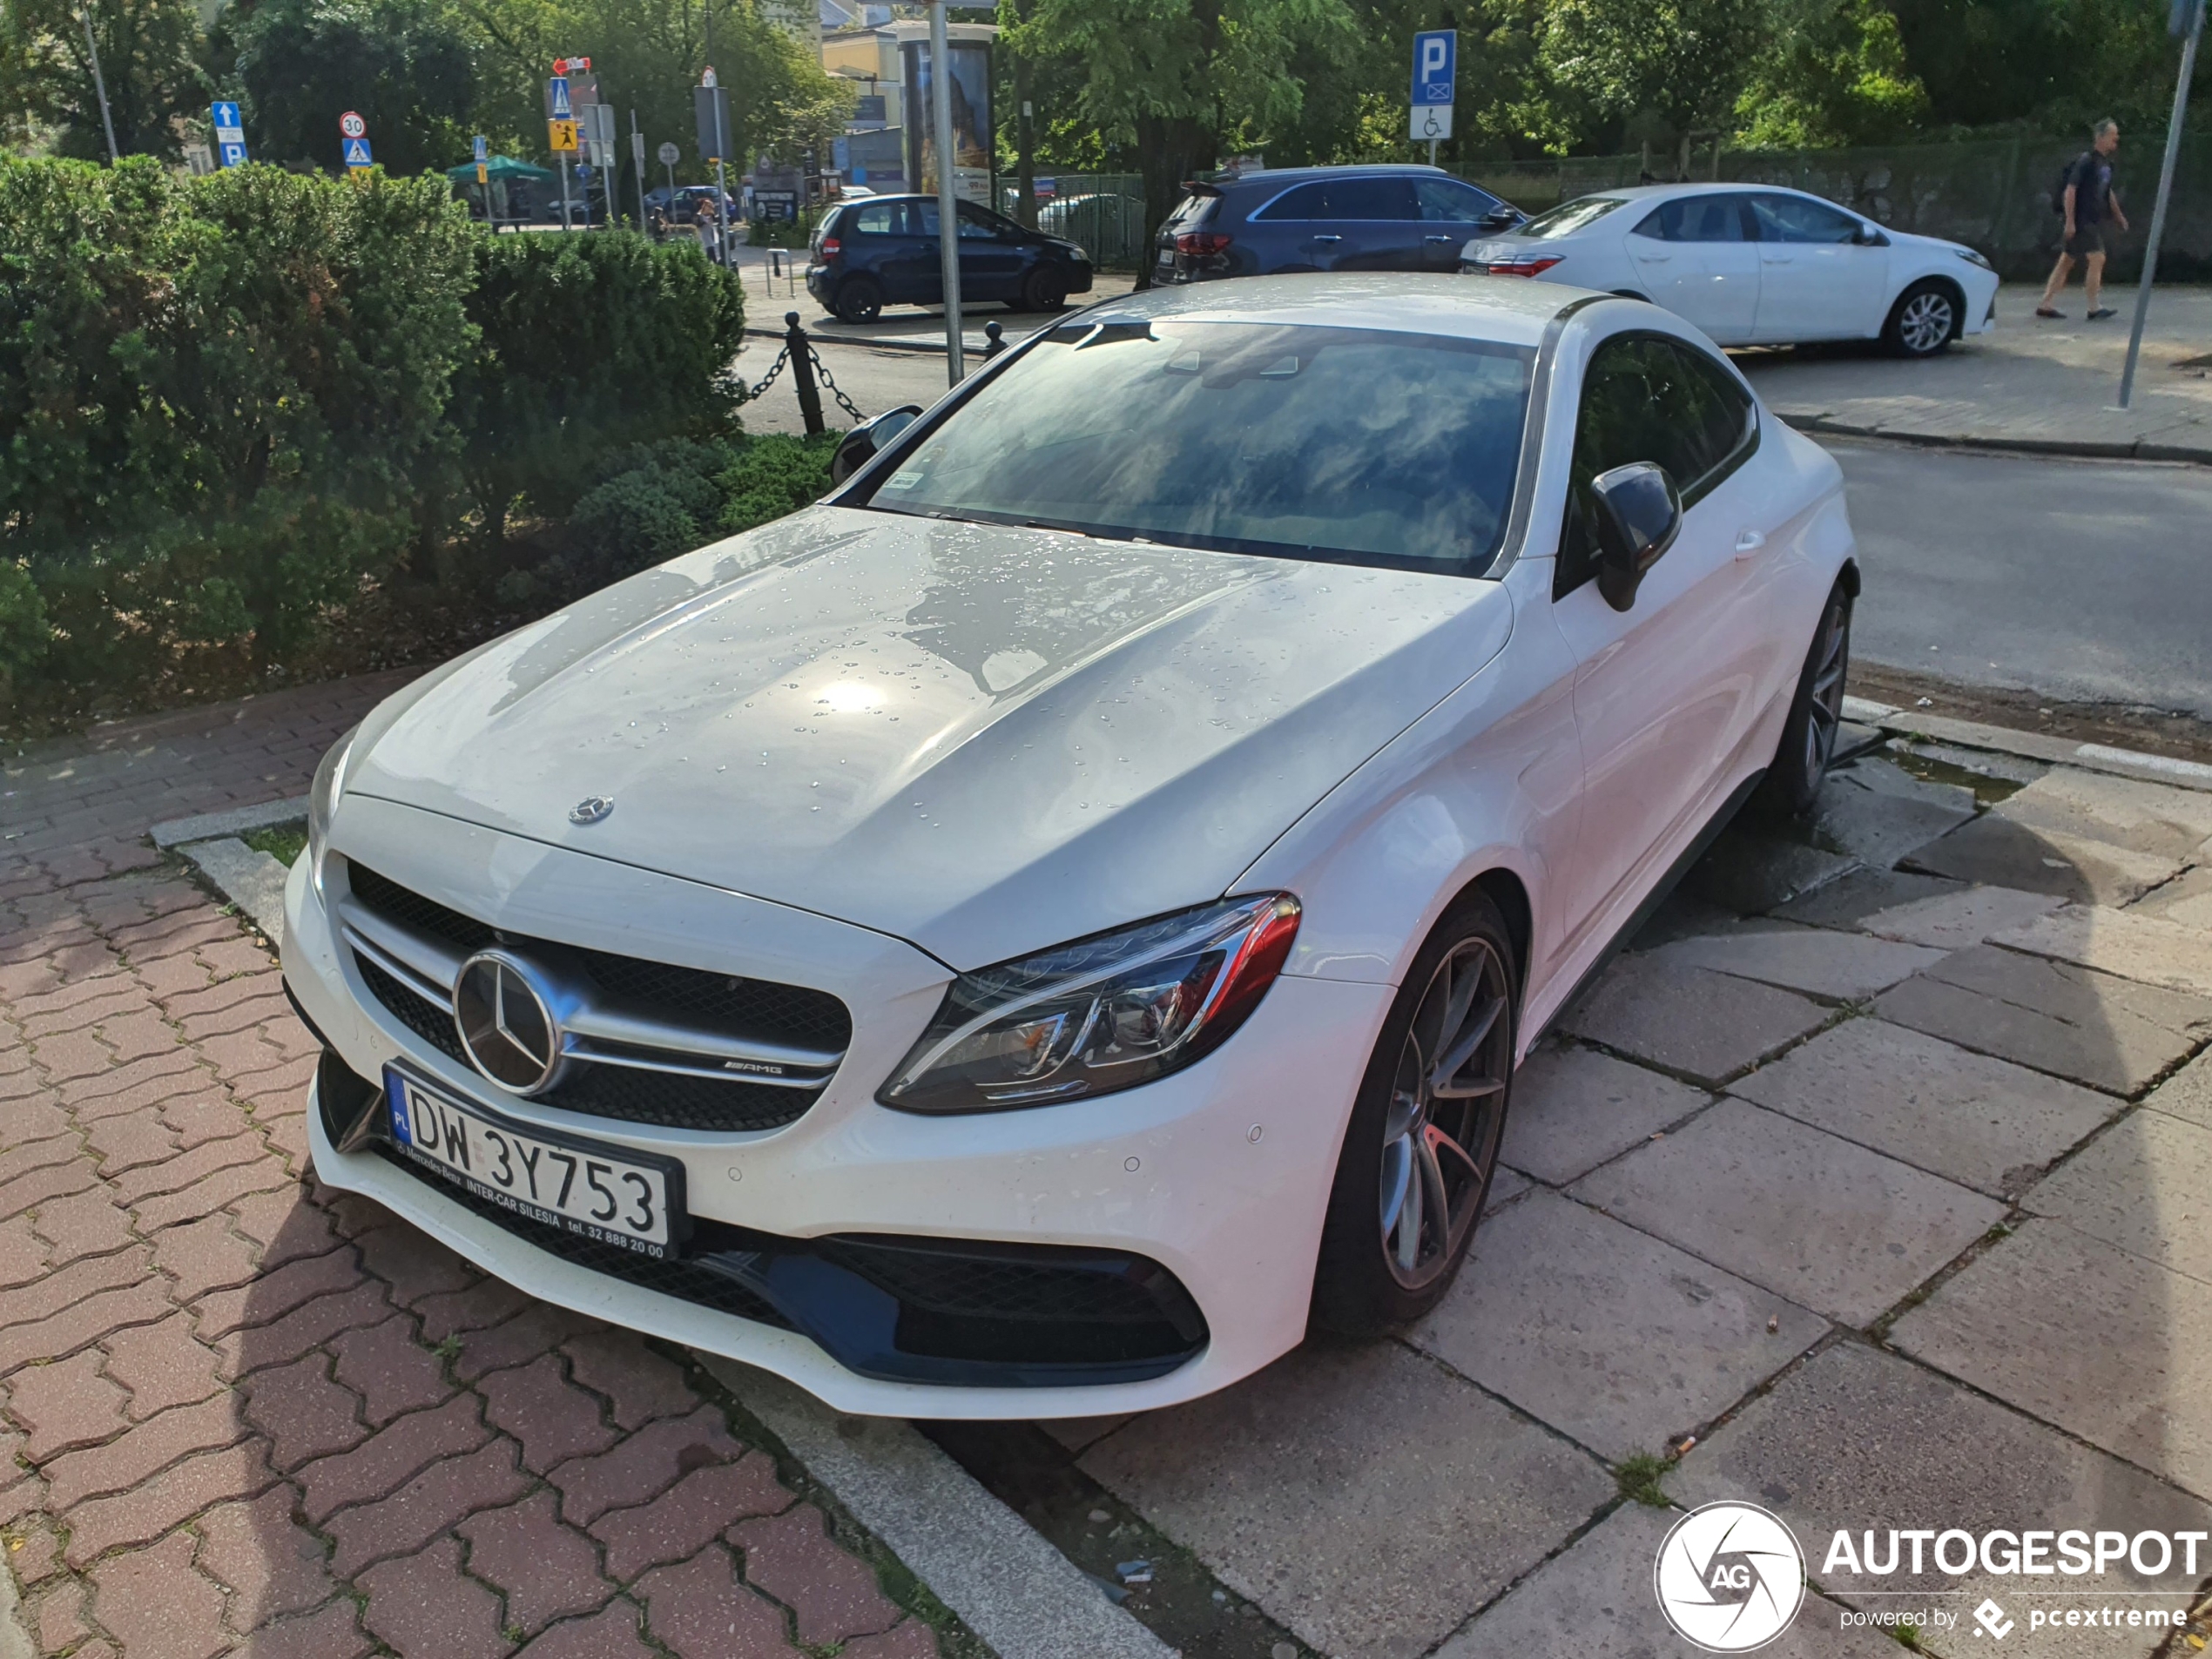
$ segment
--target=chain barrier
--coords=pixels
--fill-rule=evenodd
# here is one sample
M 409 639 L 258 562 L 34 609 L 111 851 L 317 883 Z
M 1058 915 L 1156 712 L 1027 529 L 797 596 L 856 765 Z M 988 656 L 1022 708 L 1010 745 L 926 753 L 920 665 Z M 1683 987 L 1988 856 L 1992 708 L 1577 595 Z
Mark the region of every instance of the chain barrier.
M 759 399 L 777 378 L 789 361 L 790 352 L 787 345 L 779 354 L 765 374 L 757 383 L 744 390 L 743 401 L 750 402 Z
M 810 341 L 807 347 L 808 354 L 821 385 L 828 390 L 844 413 L 857 424 L 867 420 L 860 409 L 837 384 L 826 365 L 814 349 Z

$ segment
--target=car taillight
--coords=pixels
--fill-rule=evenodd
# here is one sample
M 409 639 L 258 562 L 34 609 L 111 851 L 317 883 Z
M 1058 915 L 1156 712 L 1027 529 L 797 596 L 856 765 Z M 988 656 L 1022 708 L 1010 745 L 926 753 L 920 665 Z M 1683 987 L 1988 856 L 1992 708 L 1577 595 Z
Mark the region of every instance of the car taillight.
M 1534 278 L 1562 262 L 1562 256 L 1531 256 L 1489 264 L 1487 268 L 1490 275 Z
M 1233 238 L 1226 233 L 1197 232 L 1181 233 L 1175 238 L 1174 246 L 1177 253 L 1187 257 L 1205 258 L 1216 256 L 1226 252 L 1231 245 Z
M 840 240 L 834 237 L 822 239 L 819 245 L 819 253 L 822 258 L 827 259 L 836 257 L 840 250 Z

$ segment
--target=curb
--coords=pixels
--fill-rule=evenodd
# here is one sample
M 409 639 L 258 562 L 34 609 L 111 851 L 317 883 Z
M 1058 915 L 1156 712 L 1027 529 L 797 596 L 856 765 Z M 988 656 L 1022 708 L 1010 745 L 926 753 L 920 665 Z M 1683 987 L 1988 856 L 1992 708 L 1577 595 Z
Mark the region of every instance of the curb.
M 2212 793 L 2212 765 L 1986 725 L 1919 713 L 1847 696 L 1843 711 L 1845 719 L 1878 728 L 1887 736 L 1924 739 Z
M 308 815 L 309 798 L 303 796 L 286 799 L 153 824 L 149 832 L 157 847 L 166 850 L 190 843 L 230 836 L 305 819 Z
M 0 1562 L 0 1659 L 37 1659 L 39 1646 L 33 1642 L 23 1620 L 23 1608 L 12 1568 Z
M 231 901 L 274 947 L 280 950 L 283 943 L 284 894 L 288 874 L 287 867 L 269 853 L 251 847 L 234 837 L 189 843 L 178 849 L 225 898 Z
M 1792 411 L 1775 407 L 1775 416 L 1802 433 L 1863 438 L 1921 447 L 2092 459 L 2166 462 L 2212 467 L 2212 442 L 2196 446 L 2161 443 L 2144 439 L 2125 442 L 1910 432 L 1831 419 L 1823 412 Z
M 1001 1659 L 1177 1659 L 1177 1652 L 1103 1594 L 1097 1583 L 906 1420 L 840 1417 L 781 1378 L 718 1357 L 698 1353 L 695 1356 L 871 1534 L 886 1545 Z

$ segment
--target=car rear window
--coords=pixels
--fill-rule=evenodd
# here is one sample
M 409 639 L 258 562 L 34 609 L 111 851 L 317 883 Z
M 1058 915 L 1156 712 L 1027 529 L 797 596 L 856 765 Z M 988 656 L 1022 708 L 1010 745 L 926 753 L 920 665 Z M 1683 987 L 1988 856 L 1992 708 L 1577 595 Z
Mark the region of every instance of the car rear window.
M 1594 196 L 1582 198 L 1562 205 L 1529 220 L 1513 233 L 1519 237 L 1538 239 L 1564 236 L 1578 231 L 1624 205 L 1624 199 Z
M 1186 231 L 1200 226 L 1210 219 L 1221 199 L 1214 193 L 1192 192 L 1184 196 L 1170 212 L 1162 228 L 1170 231 Z
M 1243 553 L 1480 576 L 1497 556 L 1519 471 L 1534 351 L 1523 347 L 1388 331 L 1260 323 L 1112 318 L 1061 324 L 957 407 L 856 504 L 920 516 L 1021 524 Z

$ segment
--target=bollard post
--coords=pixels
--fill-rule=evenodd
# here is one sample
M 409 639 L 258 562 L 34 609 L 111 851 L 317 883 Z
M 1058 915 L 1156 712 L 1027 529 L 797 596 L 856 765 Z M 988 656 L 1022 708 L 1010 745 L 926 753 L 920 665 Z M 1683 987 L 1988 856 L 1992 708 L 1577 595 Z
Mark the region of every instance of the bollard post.
M 806 431 L 810 435 L 819 435 L 826 430 L 819 389 L 814 378 L 811 347 L 797 311 L 786 313 L 786 343 Z
M 1002 325 L 995 319 L 986 323 L 984 329 L 988 342 L 983 354 L 984 359 L 988 360 L 1006 349 Z

